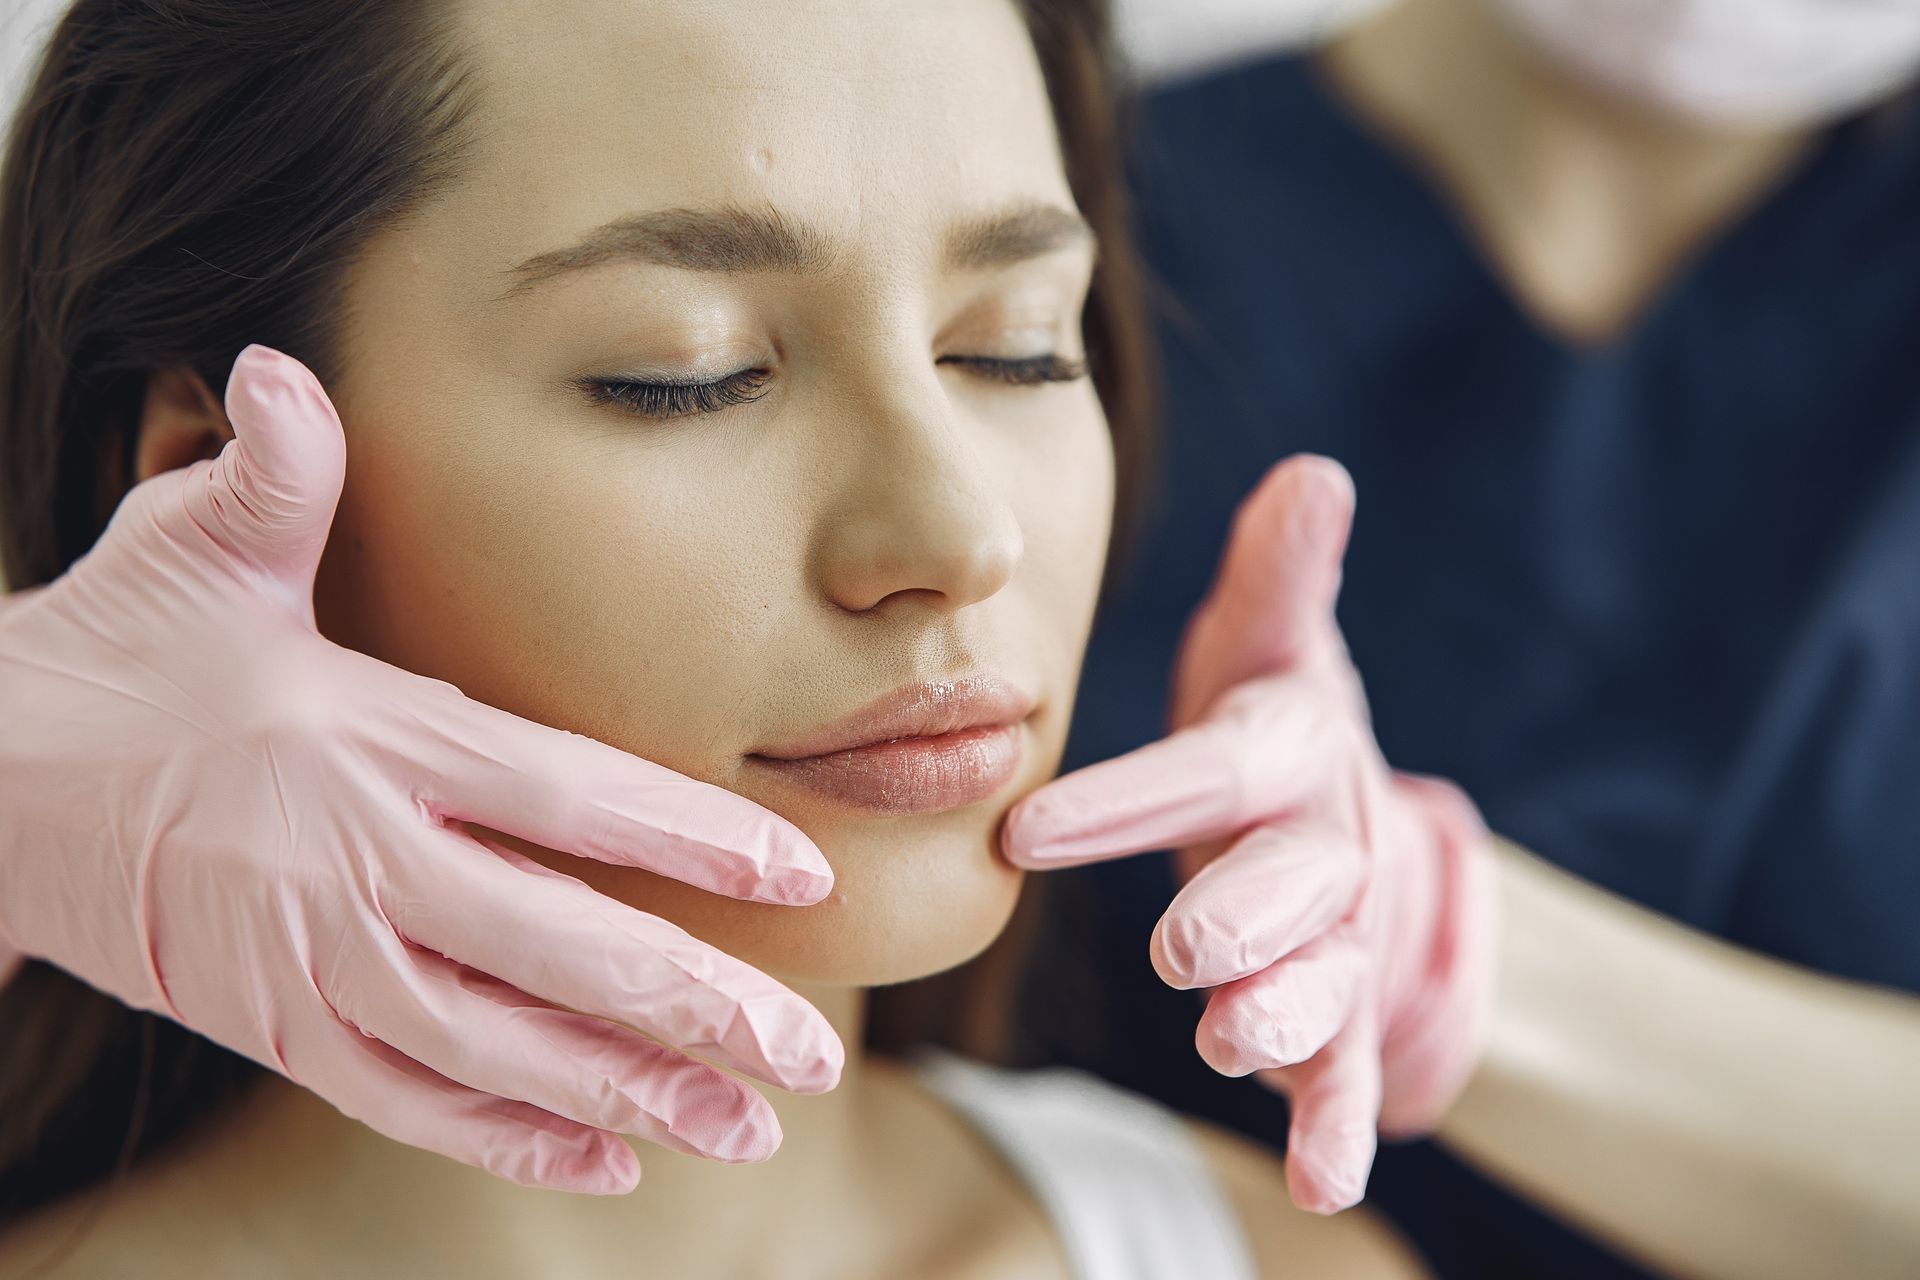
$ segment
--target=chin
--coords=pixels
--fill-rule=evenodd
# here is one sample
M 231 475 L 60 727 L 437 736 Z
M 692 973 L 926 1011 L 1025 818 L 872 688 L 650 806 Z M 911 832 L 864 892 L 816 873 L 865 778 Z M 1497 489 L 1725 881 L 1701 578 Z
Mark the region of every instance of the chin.
M 815 841 L 835 871 L 835 890 L 816 906 L 791 907 L 736 901 L 650 872 L 613 866 L 512 840 L 506 842 L 542 864 L 583 881 L 604 894 L 680 926 L 694 936 L 787 983 L 874 986 L 910 981 L 959 965 L 985 950 L 1006 927 L 1018 899 L 1023 873 L 1000 857 L 997 846 L 998 824 L 1012 800 L 946 814 L 853 821 L 787 811 L 783 813 Z

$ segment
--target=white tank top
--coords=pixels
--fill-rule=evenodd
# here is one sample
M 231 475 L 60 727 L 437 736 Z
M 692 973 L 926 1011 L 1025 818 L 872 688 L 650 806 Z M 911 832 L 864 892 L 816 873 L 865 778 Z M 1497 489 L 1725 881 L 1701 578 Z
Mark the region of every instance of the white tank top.
M 975 1126 L 1024 1179 L 1060 1233 L 1076 1280 L 1257 1280 L 1242 1227 L 1187 1126 L 1168 1108 L 1072 1068 L 1014 1071 L 992 1067 L 937 1050 L 921 1050 L 913 1060 L 922 1082 Z

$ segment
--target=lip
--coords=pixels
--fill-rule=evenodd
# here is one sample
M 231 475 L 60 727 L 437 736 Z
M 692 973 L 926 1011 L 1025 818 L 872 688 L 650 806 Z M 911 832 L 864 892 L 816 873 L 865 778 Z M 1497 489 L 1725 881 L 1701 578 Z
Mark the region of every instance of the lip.
M 1003 788 L 1017 772 L 1023 752 L 1022 724 L 1034 708 L 1034 699 L 995 675 L 978 675 L 947 681 L 917 683 L 902 687 L 811 733 L 752 752 L 747 760 L 788 782 L 843 805 L 890 814 L 937 813 L 986 800 Z

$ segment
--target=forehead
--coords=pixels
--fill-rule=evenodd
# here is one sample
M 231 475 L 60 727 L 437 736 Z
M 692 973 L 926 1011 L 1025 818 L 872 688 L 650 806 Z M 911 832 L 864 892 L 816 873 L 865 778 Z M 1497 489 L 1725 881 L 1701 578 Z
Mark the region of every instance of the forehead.
M 457 12 L 479 83 L 478 137 L 466 182 L 450 193 L 468 251 L 505 266 L 612 218 L 649 208 L 771 204 L 850 242 L 928 236 L 954 218 L 988 207 L 1037 198 L 1071 205 L 1043 81 L 1021 15 L 1011 0 L 538 0 L 468 0 Z

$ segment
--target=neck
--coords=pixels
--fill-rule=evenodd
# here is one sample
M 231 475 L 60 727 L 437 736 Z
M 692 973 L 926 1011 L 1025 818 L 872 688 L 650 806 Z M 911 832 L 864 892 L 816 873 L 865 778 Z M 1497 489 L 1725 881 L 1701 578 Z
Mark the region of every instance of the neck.
M 1319 62 L 1338 93 L 1364 118 L 1406 148 L 1452 198 L 1516 299 L 1547 327 L 1577 342 L 1615 337 L 1693 254 L 1768 191 L 1803 153 L 1812 133 L 1804 128 L 1741 132 L 1706 127 L 1630 104 L 1576 80 L 1510 30 L 1485 0 L 1403 0 L 1325 49 Z
M 291 1232 L 317 1232 L 335 1243 L 349 1238 L 394 1266 L 411 1257 L 444 1268 L 451 1240 L 489 1263 L 489 1274 L 524 1252 L 529 1273 L 567 1274 L 570 1256 L 584 1275 L 627 1248 L 655 1274 L 748 1274 L 771 1262 L 770 1243 L 800 1237 L 818 1239 L 821 1227 L 876 1197 L 857 1194 L 887 1125 L 877 1113 L 898 1105 L 898 1079 L 859 1052 L 867 993 L 859 988 L 795 988 L 831 1020 L 848 1048 L 846 1068 L 835 1091 L 804 1097 L 761 1085 L 784 1130 L 781 1150 L 759 1165 L 726 1166 L 632 1142 L 644 1168 L 640 1187 L 626 1197 L 591 1197 L 522 1188 L 458 1163 L 390 1141 L 275 1075 L 241 1106 L 182 1167 L 191 1170 L 192 1194 L 225 1221 L 253 1223 L 261 1237 L 282 1245 Z

